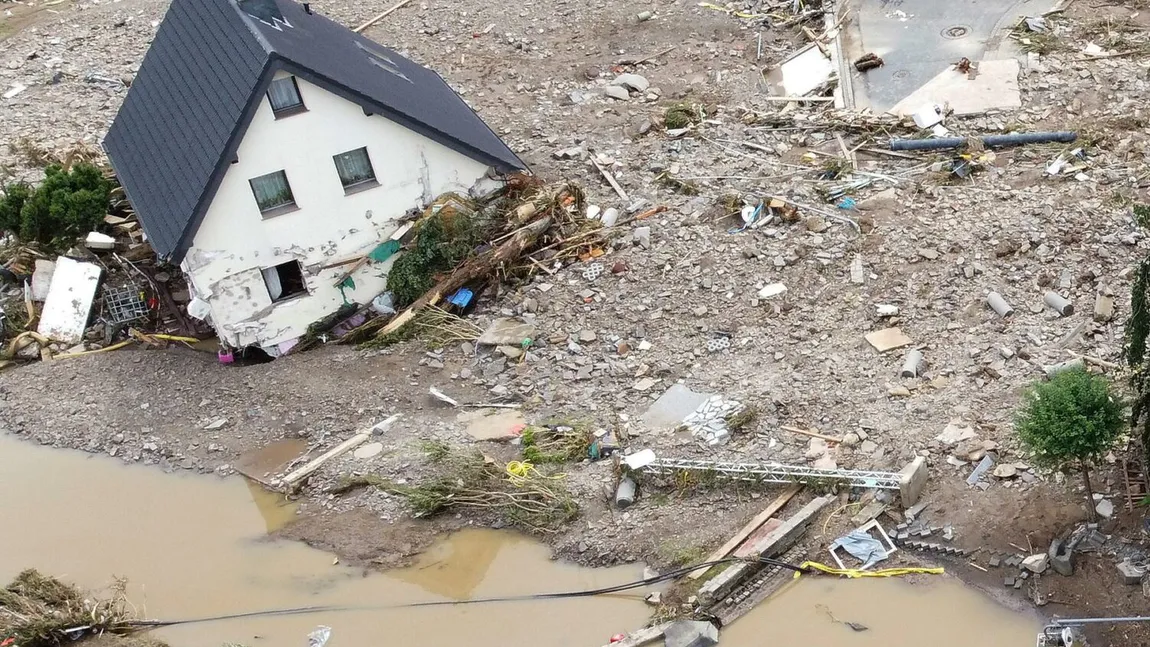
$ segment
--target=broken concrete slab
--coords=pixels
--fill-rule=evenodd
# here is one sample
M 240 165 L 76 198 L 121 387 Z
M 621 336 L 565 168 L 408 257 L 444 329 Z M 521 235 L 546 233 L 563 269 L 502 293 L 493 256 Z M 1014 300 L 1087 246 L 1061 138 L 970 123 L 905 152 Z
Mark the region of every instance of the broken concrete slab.
M 81 342 L 87 325 L 102 271 L 98 265 L 79 262 L 66 257 L 59 257 L 37 329 L 41 335 L 68 344 L 77 344 Z
M 971 426 L 963 424 L 962 420 L 951 420 L 940 434 L 935 439 L 947 445 L 956 445 L 965 441 L 976 438 L 977 434 Z
M 918 502 L 928 477 L 928 468 L 924 457 L 918 456 L 900 471 L 900 478 L 899 487 L 903 507 L 912 506 Z
M 869 333 L 865 336 L 866 341 L 872 345 L 875 349 L 881 353 L 911 344 L 912 340 L 907 336 L 897 327 L 892 327 Z
M 467 434 L 477 441 L 498 441 L 509 440 L 519 435 L 526 423 L 522 413 L 517 410 L 495 409 L 478 409 L 478 410 L 462 412 L 457 417 L 457 421 L 466 424 L 465 430 Z
M 1044 573 L 1049 564 L 1049 556 L 1045 553 L 1031 554 L 1022 560 L 1022 567 L 1033 573 L 1038 574 Z
M 705 402 L 714 395 L 694 392 L 682 384 L 674 384 L 642 415 L 642 420 L 645 426 L 653 430 L 675 428 L 682 424 L 683 420 L 693 413 Z
M 478 344 L 490 346 L 500 346 L 504 345 L 519 346 L 526 340 L 534 339 L 537 331 L 534 325 L 511 318 L 496 318 L 480 336 L 477 341 Z
M 611 83 L 611 85 L 618 86 L 622 86 L 638 92 L 645 92 L 650 86 L 650 81 L 641 75 L 630 73 L 624 73 L 617 76 Z
M 814 499 L 776 529 L 751 546 L 753 553 L 772 558 L 785 551 L 796 542 L 813 520 L 834 498 L 830 496 L 825 496 Z M 698 596 L 704 603 L 710 603 L 723 598 L 746 578 L 754 572 L 754 565 L 747 563 L 737 563 L 729 566 L 710 579 L 699 589 Z
M 801 96 L 805 95 L 827 81 L 836 71 L 836 65 L 818 48 L 812 44 L 801 50 L 780 65 L 781 83 L 785 96 Z
M 1124 560 L 1116 565 L 1117 568 L 1124 584 L 1129 585 L 1137 585 L 1141 583 L 1144 571 L 1141 567 L 1135 565 L 1128 560 Z
M 712 623 L 704 621 L 678 620 L 671 623 L 664 631 L 665 647 L 711 647 L 718 644 L 719 631 Z
M 1019 109 L 1022 105 L 1018 78 L 1020 69 L 1017 59 L 989 60 L 979 62 L 977 76 L 960 72 L 953 66 L 942 72 L 895 105 L 889 112 L 901 116 L 913 115 L 925 104 L 947 104 L 956 116 L 981 114 L 991 110 Z
M 43 259 L 37 259 L 35 262 L 35 268 L 32 276 L 31 285 L 32 299 L 36 302 L 42 302 L 46 300 L 52 280 L 56 265 L 54 261 Z
M 85 246 L 90 249 L 95 250 L 111 250 L 115 248 L 116 240 L 114 237 L 98 232 L 90 232 L 85 239 Z

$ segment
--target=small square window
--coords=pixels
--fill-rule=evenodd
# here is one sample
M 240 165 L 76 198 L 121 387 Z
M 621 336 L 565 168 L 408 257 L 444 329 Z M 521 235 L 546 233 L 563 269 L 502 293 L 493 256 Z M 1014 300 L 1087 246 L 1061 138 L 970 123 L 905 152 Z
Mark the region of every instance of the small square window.
M 299 296 L 308 294 L 306 282 L 304 278 L 302 265 L 296 259 L 261 271 L 270 297 L 273 303 L 281 302 Z
M 271 212 L 281 213 L 285 210 L 296 208 L 294 197 L 283 170 L 254 178 L 249 180 L 253 193 L 261 212 L 267 215 Z
M 296 79 L 293 75 L 272 81 L 267 94 L 273 112 L 277 118 L 306 110 L 301 97 Z
M 333 159 L 342 185 L 346 189 L 375 182 L 376 178 L 366 147 L 335 155 Z

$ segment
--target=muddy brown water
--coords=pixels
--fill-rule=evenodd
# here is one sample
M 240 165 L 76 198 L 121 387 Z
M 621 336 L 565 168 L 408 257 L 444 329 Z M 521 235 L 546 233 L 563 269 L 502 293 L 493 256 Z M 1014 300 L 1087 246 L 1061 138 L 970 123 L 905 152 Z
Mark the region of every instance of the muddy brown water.
M 165 628 L 156 634 L 176 647 L 218 647 L 229 641 L 254 647 L 304 645 L 306 634 L 320 623 L 334 628 L 329 647 L 360 647 L 389 644 L 561 647 L 598 647 L 614 633 L 640 628 L 650 613 L 639 595 L 407 609 L 382 608 L 406 603 L 599 588 L 642 578 L 642 568 L 585 569 L 550 561 L 548 548 L 516 534 L 478 529 L 463 531 L 432 547 L 412 567 L 380 574 L 336 564 L 333 555 L 293 542 L 266 538 L 296 515 L 294 506 L 250 481 L 161 472 L 153 467 L 127 466 L 111 458 L 41 447 L 0 435 L 0 519 L 9 522 L 0 528 L 0 580 L 7 581 L 23 568 L 34 567 L 92 589 L 107 585 L 115 575 L 129 578 L 131 595 L 148 618 L 177 619 L 316 605 L 360 606 L 359 610 L 244 619 Z M 1032 646 L 1039 623 L 1033 615 L 1012 612 L 948 577 L 918 576 L 913 584 L 900 580 L 860 580 L 800 579 L 723 632 L 721 644 L 731 647 L 808 644 L 823 647 L 958 647 L 976 643 L 984 647 Z M 856 633 L 843 622 L 863 624 L 868 630 Z
M 411 568 L 381 574 L 336 564 L 332 555 L 295 542 L 267 539 L 267 533 L 293 518 L 294 508 L 269 492 L 238 477 L 225 479 L 187 474 L 166 474 L 153 467 L 123 465 L 115 459 L 41 447 L 0 435 L 0 521 L 0 581 L 6 582 L 23 568 L 34 567 L 89 588 L 104 587 L 115 575 L 129 578 L 131 598 L 152 618 L 184 619 L 267 609 L 322 605 L 377 607 L 406 603 L 598 588 L 641 579 L 642 566 L 590 570 L 551 561 L 547 547 L 512 533 L 476 529 L 459 532 L 431 549 Z M 334 629 L 328 647 L 366 647 L 376 645 L 436 645 L 588 647 L 605 644 L 611 634 L 643 626 L 649 612 L 640 595 L 408 609 L 371 609 L 300 616 L 263 617 L 159 629 L 156 636 L 176 647 L 219 647 L 229 641 L 252 647 L 306 645 L 306 634 L 321 623 Z

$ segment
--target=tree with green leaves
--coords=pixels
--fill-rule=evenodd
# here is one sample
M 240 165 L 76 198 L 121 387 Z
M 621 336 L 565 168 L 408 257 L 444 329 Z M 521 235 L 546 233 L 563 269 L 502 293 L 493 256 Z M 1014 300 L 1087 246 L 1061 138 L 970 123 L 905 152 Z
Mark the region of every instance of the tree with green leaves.
M 1015 428 L 1021 440 L 1033 453 L 1033 462 L 1041 466 L 1064 471 L 1075 468 L 1081 471 L 1088 499 L 1088 512 L 1094 517 L 1093 493 L 1090 481 L 1090 466 L 1108 451 L 1126 425 L 1125 404 L 1118 395 L 1111 393 L 1109 380 L 1082 369 L 1060 371 L 1048 381 L 1035 383 L 1026 391 L 1023 404 L 1015 418 Z
M 108 211 L 110 193 L 114 185 L 92 164 L 78 163 L 68 170 L 56 165 L 45 168 L 45 180 L 36 188 L 22 183 L 9 184 L 4 190 L 4 195 L 0 202 L 0 229 L 8 231 L 24 242 L 35 242 L 50 250 L 60 250 L 68 248 L 79 238 L 101 226 Z
M 1131 310 L 1125 326 L 1124 359 L 1130 368 L 1129 381 L 1132 391 L 1130 424 L 1133 429 L 1138 430 L 1143 452 L 1150 452 L 1150 431 L 1145 419 L 1150 412 L 1150 357 L 1147 352 L 1150 345 L 1150 254 L 1139 265 L 1133 281 L 1131 295 Z M 1136 204 L 1133 208 L 1134 219 L 1145 229 L 1150 229 L 1150 205 Z

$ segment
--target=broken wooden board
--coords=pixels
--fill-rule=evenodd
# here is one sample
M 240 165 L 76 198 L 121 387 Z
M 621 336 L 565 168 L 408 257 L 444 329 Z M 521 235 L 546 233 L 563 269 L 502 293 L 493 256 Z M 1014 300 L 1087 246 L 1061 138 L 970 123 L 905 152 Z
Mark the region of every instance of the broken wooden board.
M 57 261 L 37 330 L 41 334 L 53 340 L 72 345 L 80 343 L 86 330 L 102 271 L 98 265 L 80 262 L 61 256 Z
M 292 492 L 301 482 L 328 462 L 354 449 L 365 442 L 376 432 L 381 433 L 389 427 L 400 418 L 400 414 L 395 414 L 371 428 L 362 430 L 301 467 L 286 475 L 274 483 L 286 492 Z
M 704 561 L 709 562 L 715 561 L 725 558 L 742 544 L 757 530 L 766 523 L 769 519 L 786 505 L 803 487 L 799 484 L 794 484 L 789 486 L 782 492 L 762 511 L 758 514 L 724 544 L 709 555 Z M 704 575 L 708 569 L 699 569 L 689 574 L 689 579 L 698 579 Z
M 896 327 L 879 330 L 869 333 L 865 337 L 866 341 L 870 343 L 880 353 L 906 346 L 911 344 L 912 340 Z

